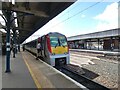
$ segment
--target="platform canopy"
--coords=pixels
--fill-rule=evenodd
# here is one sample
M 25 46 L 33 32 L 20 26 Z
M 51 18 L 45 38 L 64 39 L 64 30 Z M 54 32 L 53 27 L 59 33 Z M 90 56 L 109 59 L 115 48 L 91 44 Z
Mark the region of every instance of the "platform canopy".
M 15 2 L 15 4 L 13 4 L 9 2 L 2 2 L 2 9 L 3 15 L 6 17 L 7 16 L 5 12 L 7 10 L 9 10 L 13 12 L 16 12 L 16 17 L 18 25 L 17 27 L 15 24 L 15 20 L 14 22 L 15 16 L 12 15 L 13 20 L 12 24 L 13 23 L 11 27 L 13 31 L 16 30 L 19 34 L 19 42 L 21 43 L 25 41 L 23 40 L 25 40 L 40 28 L 44 25 L 50 20 L 52 19 L 68 7 L 75 2 Z

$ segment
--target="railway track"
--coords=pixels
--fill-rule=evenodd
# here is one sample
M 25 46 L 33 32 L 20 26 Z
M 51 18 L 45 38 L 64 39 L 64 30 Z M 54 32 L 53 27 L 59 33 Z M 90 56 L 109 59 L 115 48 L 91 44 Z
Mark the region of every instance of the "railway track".
M 79 83 L 83 85 L 87 88 L 91 90 L 110 90 L 110 89 L 102 85 L 98 84 L 98 83 L 91 80 L 83 75 L 78 73 L 74 71 L 69 68 L 66 67 L 68 66 L 63 66 L 59 67 L 54 67 L 63 73 L 70 77 Z M 32 52 L 31 52 L 28 50 L 26 51 L 28 51 L 34 55 L 35 57 L 36 55 L 36 54 Z M 39 56 L 39 58 L 40 58 L 40 57 Z
M 61 66 L 63 67 L 59 67 L 55 68 L 58 69 L 60 71 L 73 79 L 83 85 L 87 88 L 91 90 L 110 90 L 110 89 L 93 81 L 83 75 L 81 75 L 76 72 L 71 70 L 65 66 Z

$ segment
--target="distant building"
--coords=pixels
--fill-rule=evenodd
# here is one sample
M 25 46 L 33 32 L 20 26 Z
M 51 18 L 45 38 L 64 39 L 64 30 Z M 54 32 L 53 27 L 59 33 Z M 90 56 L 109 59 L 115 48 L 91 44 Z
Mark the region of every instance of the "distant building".
M 69 47 L 75 49 L 83 49 L 96 50 L 100 50 L 115 51 L 119 51 L 120 43 L 120 28 L 116 28 L 118 29 L 114 29 L 98 32 L 92 33 L 80 35 L 72 36 L 67 38 L 68 40 Z

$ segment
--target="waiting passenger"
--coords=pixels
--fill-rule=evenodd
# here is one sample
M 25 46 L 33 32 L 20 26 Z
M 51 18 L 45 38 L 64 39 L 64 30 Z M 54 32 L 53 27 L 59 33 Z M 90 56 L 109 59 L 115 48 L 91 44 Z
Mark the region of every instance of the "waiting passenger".
M 40 42 L 38 42 L 37 47 L 37 58 L 35 59 L 38 59 L 39 54 L 41 51 L 41 46 Z
M 23 45 L 23 51 L 25 51 L 25 45 Z

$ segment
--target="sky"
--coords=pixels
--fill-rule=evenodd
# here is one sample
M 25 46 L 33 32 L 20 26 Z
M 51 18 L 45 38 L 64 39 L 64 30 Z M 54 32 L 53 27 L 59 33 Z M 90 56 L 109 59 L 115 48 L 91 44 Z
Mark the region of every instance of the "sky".
M 108 2 L 105 0 L 98 0 L 94 2 L 84 2 L 85 0 L 81 2 L 81 0 L 79 0 L 73 4 L 57 16 L 53 19 L 51 20 L 45 25 L 36 32 L 25 41 L 26 42 L 28 42 L 37 38 L 41 36 L 50 32 L 58 32 L 63 34 L 67 36 L 68 37 L 78 35 L 90 33 L 101 31 L 112 29 L 118 28 L 118 3 L 116 3 L 120 0 L 112 0 L 115 2 Z
M 112 29 L 118 28 L 118 3 L 116 2 L 106 2 L 103 0 L 100 3 L 96 2 L 76 2 L 53 19 L 46 24 L 46 25 L 41 28 L 35 33 L 34 32 L 33 36 L 26 40 L 26 42 L 33 40 L 41 36 L 50 32 L 58 32 L 63 34 L 67 36 L 68 37 L 78 35 L 90 33 L 101 31 Z

